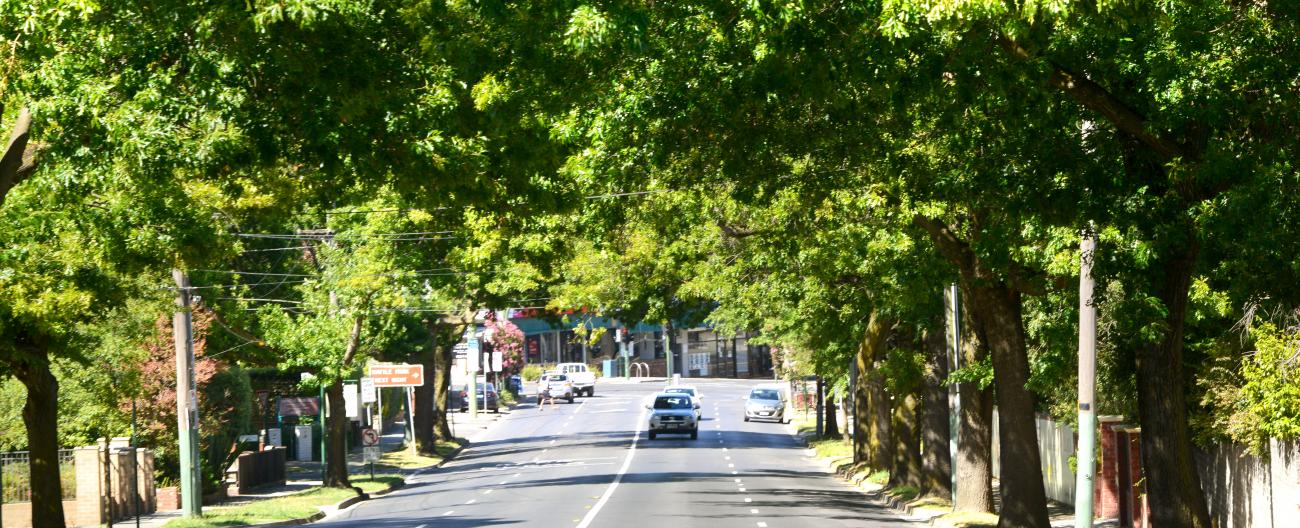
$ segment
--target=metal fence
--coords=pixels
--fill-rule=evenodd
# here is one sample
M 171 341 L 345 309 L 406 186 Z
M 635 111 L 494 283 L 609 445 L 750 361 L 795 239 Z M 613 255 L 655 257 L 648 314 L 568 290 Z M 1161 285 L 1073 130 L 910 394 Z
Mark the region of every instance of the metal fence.
M 25 451 L 0 453 L 0 503 L 10 503 L 29 502 L 31 497 L 29 453 Z M 60 479 L 62 484 L 62 495 L 65 500 L 75 498 L 75 471 L 73 449 L 61 449 L 58 456 L 59 462 Z

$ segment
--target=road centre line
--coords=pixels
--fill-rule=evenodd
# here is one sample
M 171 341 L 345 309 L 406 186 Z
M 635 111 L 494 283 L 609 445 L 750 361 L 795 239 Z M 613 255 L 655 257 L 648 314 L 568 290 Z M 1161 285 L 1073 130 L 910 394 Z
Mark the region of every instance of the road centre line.
M 614 479 L 609 485 L 598 501 L 588 512 L 576 528 L 588 528 L 603 507 L 608 501 L 620 483 L 629 468 L 635 454 L 638 442 L 640 437 L 641 425 L 645 420 L 647 412 L 643 409 L 637 419 L 632 436 L 632 443 L 626 455 L 622 466 L 616 474 Z

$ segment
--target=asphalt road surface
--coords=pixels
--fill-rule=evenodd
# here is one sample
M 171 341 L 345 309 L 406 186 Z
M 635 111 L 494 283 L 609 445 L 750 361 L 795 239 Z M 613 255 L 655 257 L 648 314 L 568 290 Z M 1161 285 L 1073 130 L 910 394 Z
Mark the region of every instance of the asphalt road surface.
M 406 486 L 392 494 L 361 503 L 319 524 L 332 527 L 389 527 L 418 528 L 497 526 L 584 528 L 662 526 L 673 528 L 838 527 L 898 527 L 914 525 L 866 501 L 864 496 L 811 461 L 783 424 L 743 422 L 743 397 L 756 382 L 741 380 L 688 380 L 701 389 L 703 418 L 697 441 L 685 435 L 663 435 L 648 441 L 643 410 L 644 398 L 663 388 L 663 383 L 598 384 L 595 396 L 539 410 L 529 402 L 474 437 L 472 446 L 443 467 L 410 477 Z

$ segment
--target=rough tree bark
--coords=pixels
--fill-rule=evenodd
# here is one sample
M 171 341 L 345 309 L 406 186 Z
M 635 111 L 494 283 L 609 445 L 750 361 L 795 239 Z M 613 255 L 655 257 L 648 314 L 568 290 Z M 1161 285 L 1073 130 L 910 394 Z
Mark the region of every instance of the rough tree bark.
M 22 108 L 11 130 L 11 137 L 4 152 L 0 157 L 0 207 L 3 205 L 8 192 L 33 174 L 36 167 L 37 146 L 29 144 L 31 117 L 28 108 Z M 3 113 L 3 105 L 0 105 L 0 113 Z
M 957 485 L 954 508 L 958 511 L 981 512 L 994 512 L 992 485 L 992 426 L 993 394 L 991 388 L 980 388 L 977 382 L 966 382 L 957 384 L 960 401 L 958 431 L 957 459 L 954 460 Z M 961 304 L 962 336 L 961 365 L 969 365 L 982 362 L 988 355 L 988 351 L 974 331 L 974 325 L 970 315 L 970 305 L 964 299 Z
M 1183 369 L 1184 332 L 1190 286 L 1199 249 L 1194 234 L 1185 232 L 1187 243 L 1165 249 L 1154 269 L 1163 270 L 1164 276 L 1158 295 L 1167 309 L 1164 323 L 1165 331 L 1162 340 L 1137 348 L 1138 406 L 1142 428 L 1141 447 L 1152 525 L 1203 528 L 1209 527 L 1209 514 L 1191 453 L 1185 401 L 1185 375 Z
M 435 383 L 427 382 L 414 388 L 414 397 L 415 403 L 413 415 L 413 426 L 416 448 L 419 453 L 427 456 L 436 455 L 437 438 L 434 429 L 434 424 L 438 410 L 442 408 L 442 402 L 435 397 Z M 425 320 L 425 326 L 429 333 L 429 342 L 427 348 L 418 355 L 418 362 L 427 374 L 436 372 L 436 357 L 439 352 L 439 342 L 436 322 Z
M 63 509 L 58 456 L 59 443 L 57 434 L 58 382 L 51 372 L 48 349 L 43 344 L 27 343 L 23 348 L 27 357 L 13 365 L 16 376 L 25 385 L 27 398 L 22 413 L 24 424 L 26 428 L 29 453 L 32 524 L 33 528 L 61 528 L 65 526 Z
M 883 375 L 879 368 L 879 362 L 883 360 L 889 333 L 889 326 L 878 313 L 872 311 L 856 357 L 858 372 L 857 386 L 853 388 L 855 392 L 854 426 L 857 431 L 854 460 L 877 469 L 888 469 L 891 461 L 889 428 L 890 416 L 888 396 L 885 392 Z
M 907 486 L 919 489 L 921 485 L 921 461 L 919 428 L 917 422 L 917 409 L 919 402 L 914 392 L 897 396 L 893 409 L 891 426 L 893 451 L 892 466 L 888 485 L 892 487 Z
M 823 436 L 828 438 L 840 436 L 840 432 L 837 418 L 838 410 L 834 398 L 829 397 L 825 399 L 824 412 L 825 419 Z
M 922 395 L 920 424 L 923 455 L 922 465 L 921 494 L 950 500 L 952 495 L 951 476 L 952 468 L 949 444 L 950 434 L 948 388 L 945 383 L 948 375 L 945 336 L 942 317 L 938 317 L 924 334 L 925 360 L 921 391 Z
M 1035 396 L 1025 387 L 1029 377 L 1028 353 L 1021 312 L 1020 292 L 1011 285 L 1016 270 L 1009 270 L 1005 276 L 988 267 L 966 241 L 959 238 L 952 228 L 935 220 L 917 216 L 917 223 L 925 229 L 941 254 L 957 267 L 962 291 L 972 309 L 967 311 L 974 322 L 975 330 L 991 354 L 994 370 L 994 385 L 999 408 L 999 437 L 1002 460 L 1016 460 L 1016 464 L 1001 464 L 999 527 L 1032 528 L 1047 528 L 1049 523 L 1034 416 Z M 972 230 L 978 235 L 980 214 L 972 214 Z
M 348 432 L 349 419 L 346 415 L 346 410 L 343 391 L 343 377 L 350 369 L 354 358 L 360 347 L 361 333 L 365 320 L 363 315 L 354 318 L 353 324 L 342 363 L 342 371 L 336 374 L 336 378 L 327 388 L 329 416 L 327 418 L 328 435 L 326 445 L 326 468 L 324 486 L 331 487 L 352 488 L 362 495 L 361 489 L 352 486 L 349 479 L 346 455 L 346 439 Z

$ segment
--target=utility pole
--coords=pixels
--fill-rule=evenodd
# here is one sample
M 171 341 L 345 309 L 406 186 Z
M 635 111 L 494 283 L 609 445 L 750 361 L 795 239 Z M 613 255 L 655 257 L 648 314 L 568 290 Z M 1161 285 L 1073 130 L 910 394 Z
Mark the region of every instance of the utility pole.
M 175 343 L 177 380 L 176 390 L 179 439 L 181 506 L 184 517 L 196 517 L 201 515 L 201 475 L 198 445 L 198 416 L 197 399 L 194 375 L 194 358 L 191 309 L 192 305 L 190 282 L 185 273 L 178 269 L 173 269 L 172 274 L 177 287 L 177 308 L 173 320 L 173 339 Z
M 958 485 L 957 476 L 958 451 L 960 428 L 960 413 L 961 403 L 960 392 L 956 384 L 950 384 L 949 391 L 950 409 L 949 413 L 950 431 L 950 459 L 953 465 L 950 480 L 952 492 L 951 500 L 955 505 Z M 950 304 L 949 314 L 951 321 L 950 327 L 952 334 L 951 351 L 948 355 L 948 372 L 953 372 L 961 366 L 962 353 L 960 307 L 960 298 L 958 285 L 954 283 L 948 289 L 945 301 Z
M 1075 497 L 1076 514 L 1075 526 L 1092 528 L 1093 522 L 1096 432 L 1095 385 L 1096 339 L 1096 309 L 1094 301 L 1094 289 L 1095 283 L 1092 272 L 1097 240 L 1093 229 L 1085 229 L 1081 239 L 1080 277 L 1079 332 L 1078 395 L 1078 431 L 1079 435 L 1077 453 L 1078 461 Z

